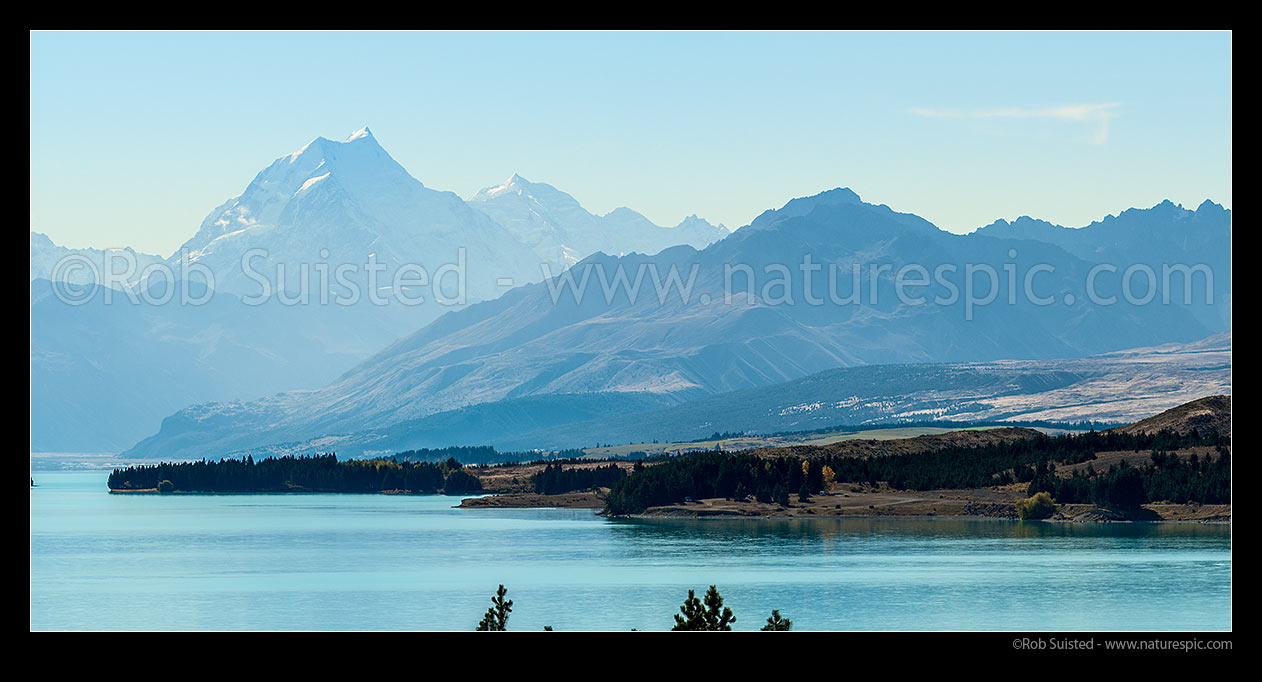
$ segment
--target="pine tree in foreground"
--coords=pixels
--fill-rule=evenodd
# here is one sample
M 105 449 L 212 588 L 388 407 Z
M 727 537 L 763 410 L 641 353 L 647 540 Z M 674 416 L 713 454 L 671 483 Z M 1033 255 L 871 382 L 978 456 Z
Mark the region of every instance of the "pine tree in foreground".
M 772 611 L 772 615 L 767 619 L 767 623 L 761 629 L 761 631 L 789 631 L 792 627 L 792 620 L 782 617 L 778 609 Z
M 695 595 L 695 590 L 688 590 L 688 595 L 684 603 L 680 608 L 682 615 L 677 614 L 674 616 L 676 624 L 671 631 L 696 631 L 705 630 L 704 610 L 699 599 Z
M 493 605 L 487 612 L 477 627 L 476 631 L 506 631 L 506 624 L 513 605 L 513 600 L 505 600 L 506 588 L 501 584 L 497 588 L 496 596 L 491 599 Z
M 681 613 L 674 616 L 676 624 L 671 631 L 731 631 L 731 624 L 737 620 L 730 609 L 723 606 L 723 600 L 715 585 L 711 585 L 705 595 L 704 602 L 696 597 L 693 590 L 688 590 L 688 596 L 680 609 Z

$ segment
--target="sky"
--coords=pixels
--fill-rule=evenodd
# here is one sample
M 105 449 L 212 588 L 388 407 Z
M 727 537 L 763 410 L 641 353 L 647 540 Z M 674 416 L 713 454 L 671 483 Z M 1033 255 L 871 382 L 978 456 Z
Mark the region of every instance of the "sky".
M 366 124 L 389 153 L 426 186 L 468 197 L 515 174 L 567 191 L 594 214 L 628 205 L 659 224 L 674 225 L 692 213 L 734 229 L 793 198 L 844 185 L 866 200 L 922 216 L 944 229 L 964 233 L 994 221 L 1027 215 L 1076 228 L 1131 207 L 1149 207 L 1167 198 L 1192 209 L 1207 198 L 1231 208 L 1231 34 L 1227 32 L 181 32 L 31 32 L 30 227 L 69 247 L 124 247 L 169 256 L 216 206 L 239 194 L 261 168 L 319 136 L 340 140 Z

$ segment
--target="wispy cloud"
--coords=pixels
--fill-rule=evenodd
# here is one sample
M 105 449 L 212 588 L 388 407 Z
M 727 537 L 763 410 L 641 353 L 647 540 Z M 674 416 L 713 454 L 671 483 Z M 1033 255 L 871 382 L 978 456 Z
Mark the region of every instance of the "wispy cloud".
M 993 119 L 997 118 L 1018 119 L 1039 119 L 1084 122 L 1095 125 L 1089 141 L 1094 144 L 1102 144 L 1108 141 L 1110 120 L 1118 116 L 1119 103 L 1103 103 L 1101 104 L 1080 104 L 1041 108 L 1012 107 L 1001 109 L 966 111 L 925 108 L 912 108 L 911 113 L 918 116 L 934 118 L 977 119 Z

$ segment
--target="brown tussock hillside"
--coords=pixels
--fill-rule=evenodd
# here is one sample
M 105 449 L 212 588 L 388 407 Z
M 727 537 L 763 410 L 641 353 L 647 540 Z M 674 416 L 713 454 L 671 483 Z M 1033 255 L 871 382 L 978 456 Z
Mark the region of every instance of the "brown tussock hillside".
M 1203 434 L 1211 430 L 1223 435 L 1231 435 L 1231 397 L 1226 395 L 1215 395 L 1192 401 L 1127 426 L 1119 427 L 1115 430 L 1125 433 L 1154 433 L 1164 430 L 1168 430 L 1178 433 L 1187 433 L 1194 429 Z
M 880 440 L 848 440 L 826 445 L 808 445 L 768 448 L 753 450 L 749 454 L 771 458 L 788 456 L 812 459 L 828 457 L 854 457 L 911 454 L 936 451 L 951 447 L 980 447 L 993 444 L 1037 437 L 1041 435 L 1037 430 L 1021 427 L 1005 427 L 985 430 L 965 430 L 900 439 Z

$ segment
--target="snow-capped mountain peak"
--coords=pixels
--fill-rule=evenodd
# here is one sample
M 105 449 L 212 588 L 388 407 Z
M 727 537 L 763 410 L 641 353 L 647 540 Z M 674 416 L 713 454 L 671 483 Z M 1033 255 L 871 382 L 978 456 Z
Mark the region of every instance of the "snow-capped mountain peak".
M 512 176 L 499 185 L 482 189 L 471 198 L 469 202 L 485 201 L 493 197 L 507 192 L 522 195 L 530 192 L 533 184 L 515 172 Z
M 291 269 L 320 261 L 356 265 L 362 273 L 370 257 L 393 268 L 412 263 L 431 269 L 456 260 L 463 247 L 470 263 L 477 257 L 482 282 L 469 281 L 469 297 L 482 298 L 500 293 L 494 284 L 498 277 L 522 281 L 531 270 L 529 251 L 483 214 L 474 210 L 454 193 L 428 189 L 386 152 L 366 126 L 339 142 L 318 136 L 300 150 L 278 158 L 256 176 L 240 195 L 219 206 L 206 218 L 198 232 L 171 259 L 201 262 L 214 268 L 219 289 L 248 295 L 258 291 L 257 281 L 243 273 L 242 255 L 253 249 L 266 249 L 267 256 L 250 267 L 268 267 L 288 264 Z
M 367 194 L 380 197 L 392 194 L 407 194 L 423 188 L 422 183 L 415 179 L 380 146 L 366 126 L 340 142 L 319 136 L 300 149 L 277 159 L 255 177 L 242 194 L 215 209 L 203 223 L 197 234 L 185 247 L 203 249 L 217 239 L 244 231 L 277 224 L 291 201 L 300 195 L 307 201 L 315 200 L 311 191 L 318 188 L 324 196 L 341 191 L 352 195 Z
M 353 132 L 346 140 L 346 142 L 352 142 L 361 139 L 367 139 L 372 140 L 375 144 L 375 140 L 368 126 L 365 126 Z

